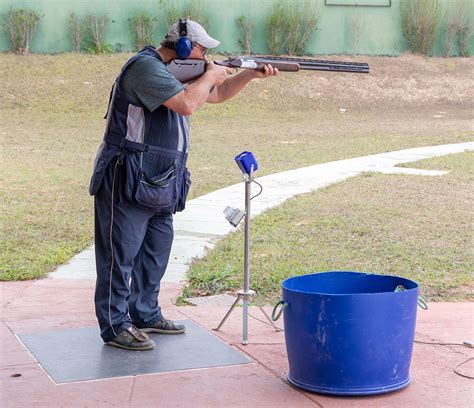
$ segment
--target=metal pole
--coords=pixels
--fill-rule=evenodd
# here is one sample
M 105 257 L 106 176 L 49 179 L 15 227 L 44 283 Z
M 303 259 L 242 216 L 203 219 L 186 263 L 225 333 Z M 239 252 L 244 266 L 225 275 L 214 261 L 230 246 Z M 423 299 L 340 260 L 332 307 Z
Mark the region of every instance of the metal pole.
M 243 308 L 243 337 L 242 344 L 248 344 L 248 308 L 249 286 L 249 256 L 250 234 L 250 211 L 251 185 L 253 174 L 253 170 L 245 181 L 245 229 L 244 264 L 244 285 Z
M 250 290 L 249 278 L 250 276 L 249 269 L 250 253 L 249 249 L 250 245 L 250 213 L 251 191 L 251 184 L 253 180 L 253 165 L 250 174 L 243 173 L 243 176 L 245 184 L 245 216 L 244 235 L 245 239 L 244 244 L 244 289 L 238 291 L 238 295 L 237 298 L 220 323 L 217 328 L 212 330 L 219 330 L 225 322 L 237 305 L 241 298 L 243 302 L 243 335 L 242 344 L 247 345 L 248 343 L 248 313 L 249 299 L 254 297 L 256 295 L 255 291 Z M 263 308 L 259 306 L 261 311 L 276 331 L 283 331 L 275 325 Z

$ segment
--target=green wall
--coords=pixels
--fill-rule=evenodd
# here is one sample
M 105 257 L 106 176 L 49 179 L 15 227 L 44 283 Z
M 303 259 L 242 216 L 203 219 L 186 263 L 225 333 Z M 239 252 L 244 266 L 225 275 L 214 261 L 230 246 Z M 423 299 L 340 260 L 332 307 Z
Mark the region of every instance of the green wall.
M 106 40 L 115 51 L 131 50 L 133 46 L 128 18 L 137 11 L 146 11 L 153 15 L 160 16 L 156 37 L 156 45 L 166 32 L 163 7 L 158 0 L 0 0 L 0 15 L 5 13 L 11 8 L 31 8 L 42 14 L 37 33 L 32 43 L 31 52 L 54 53 L 71 51 L 72 45 L 69 35 L 69 15 L 73 12 L 81 16 L 106 14 L 110 17 Z M 311 37 L 308 47 L 308 54 L 343 54 L 356 53 L 374 55 L 397 55 L 408 50 L 401 31 L 399 7 L 400 0 L 391 0 L 390 7 L 346 6 L 327 6 L 324 0 L 311 0 L 319 8 L 322 15 L 317 32 Z M 252 35 L 253 50 L 259 53 L 268 52 L 265 39 L 265 22 L 274 0 L 201 0 L 211 20 L 210 34 L 223 42 L 217 51 L 224 52 L 237 52 L 239 34 L 235 19 L 241 15 L 252 18 L 256 25 Z M 355 12 L 360 17 L 361 31 L 359 46 L 355 50 L 352 32 L 352 17 Z M 390 0 L 326 0 L 330 3 L 389 4 Z M 445 24 L 442 24 L 434 51 L 435 55 L 441 55 Z M 0 34 L 0 52 L 10 49 L 7 38 L 3 30 Z M 454 0 L 440 0 L 444 10 L 453 4 Z M 469 14 L 474 22 L 474 0 L 470 4 Z M 471 38 L 469 50 L 474 55 L 474 38 Z M 453 51 L 458 52 L 456 46 Z

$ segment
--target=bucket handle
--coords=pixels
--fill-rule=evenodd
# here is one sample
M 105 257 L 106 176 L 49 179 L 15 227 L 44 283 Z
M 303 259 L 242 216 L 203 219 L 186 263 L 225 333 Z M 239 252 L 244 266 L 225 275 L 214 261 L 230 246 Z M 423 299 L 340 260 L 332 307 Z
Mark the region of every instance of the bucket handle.
M 418 296 L 417 300 L 417 304 L 421 309 L 426 310 L 428 309 L 427 303 L 425 301 L 421 296 Z M 395 288 L 395 292 L 405 291 L 406 289 L 403 285 L 399 285 Z
M 428 308 L 428 306 L 424 299 L 420 296 L 418 296 L 418 298 L 417 303 L 420 308 L 424 310 L 427 310 Z
M 281 300 L 274 306 L 272 314 L 272 319 L 273 321 L 277 321 L 280 317 L 283 311 L 288 305 L 288 303 L 287 303 L 282 300 Z M 282 305 L 282 306 L 278 312 L 277 314 L 277 310 L 280 305 Z

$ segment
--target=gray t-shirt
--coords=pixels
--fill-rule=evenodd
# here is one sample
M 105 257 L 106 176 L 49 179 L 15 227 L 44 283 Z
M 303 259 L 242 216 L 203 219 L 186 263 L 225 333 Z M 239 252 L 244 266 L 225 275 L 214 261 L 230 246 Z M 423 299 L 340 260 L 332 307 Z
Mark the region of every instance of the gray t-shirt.
M 166 68 L 165 64 L 156 58 L 144 56 L 133 63 L 128 67 L 122 78 L 122 89 L 126 97 L 135 105 L 144 105 L 148 110 L 153 111 L 161 105 L 167 100 L 174 96 L 184 89 L 184 85 L 177 80 Z

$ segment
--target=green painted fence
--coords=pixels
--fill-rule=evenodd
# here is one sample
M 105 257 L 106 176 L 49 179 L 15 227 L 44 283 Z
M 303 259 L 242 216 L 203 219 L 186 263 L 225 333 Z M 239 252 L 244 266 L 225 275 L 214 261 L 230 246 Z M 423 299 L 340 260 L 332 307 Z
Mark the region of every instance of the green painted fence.
M 321 17 L 317 30 L 311 37 L 307 48 L 308 54 L 349 54 L 353 53 L 373 55 L 396 55 L 407 51 L 407 44 L 402 35 L 399 6 L 401 0 L 311 0 L 318 7 Z M 156 45 L 160 41 L 167 30 L 165 19 L 165 2 L 156 0 L 0 0 L 0 14 L 3 18 L 10 8 L 31 8 L 43 15 L 29 52 L 51 53 L 68 52 L 72 50 L 72 43 L 69 34 L 69 15 L 74 12 L 82 17 L 92 14 L 99 16 L 107 13 L 109 19 L 106 41 L 114 51 L 133 50 L 133 42 L 129 22 L 129 18 L 138 11 L 144 11 L 159 17 L 159 23 L 156 32 Z M 231 53 L 241 51 L 238 42 L 239 32 L 235 19 L 241 15 L 251 19 L 256 25 L 252 33 L 252 49 L 259 54 L 269 52 L 266 43 L 266 19 L 272 8 L 273 0 L 200 0 L 203 8 L 210 18 L 209 32 L 223 43 L 216 51 Z M 434 55 L 442 55 L 446 23 L 443 18 L 434 49 Z M 3 29 L 0 34 L 0 52 L 10 49 L 7 37 Z M 360 24 L 360 35 L 358 43 L 354 41 L 353 18 L 357 18 Z M 444 13 L 447 7 L 452 7 L 455 0 L 440 0 Z M 474 22 L 474 1 L 469 1 L 469 14 Z M 474 38 L 471 38 L 468 49 L 474 55 Z M 169 4 L 179 4 L 184 2 L 170 0 Z M 452 52 L 459 53 L 456 45 Z

